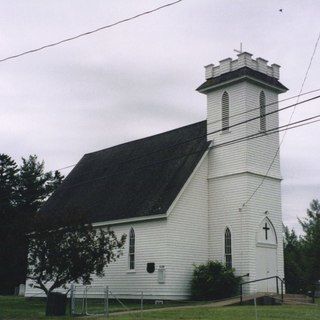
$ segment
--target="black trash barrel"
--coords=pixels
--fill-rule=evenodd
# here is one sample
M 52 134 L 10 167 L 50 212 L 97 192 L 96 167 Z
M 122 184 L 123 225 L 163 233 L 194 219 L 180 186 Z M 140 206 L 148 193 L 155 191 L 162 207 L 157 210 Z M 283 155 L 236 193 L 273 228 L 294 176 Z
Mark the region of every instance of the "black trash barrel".
M 46 316 L 65 316 L 66 312 L 67 296 L 67 295 L 62 293 L 56 292 L 52 292 L 48 294 L 46 308 Z

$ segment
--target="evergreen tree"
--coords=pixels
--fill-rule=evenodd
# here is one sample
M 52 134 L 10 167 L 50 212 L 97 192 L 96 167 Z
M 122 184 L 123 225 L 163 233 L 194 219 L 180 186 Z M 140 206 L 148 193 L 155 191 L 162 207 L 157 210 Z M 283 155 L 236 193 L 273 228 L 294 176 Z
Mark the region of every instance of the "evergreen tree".
M 303 229 L 304 233 L 302 237 L 302 248 L 304 253 L 305 269 L 306 279 L 309 285 L 310 286 L 320 279 L 320 204 L 318 199 L 314 199 L 310 204 L 310 209 L 307 209 L 307 217 L 303 219 L 298 219 Z
M 0 200 L 1 198 L 0 205 L 0 210 L 6 209 L 11 207 L 15 204 L 16 198 L 17 185 L 18 177 L 17 173 L 19 172 L 18 167 L 14 160 L 9 157 L 9 156 L 4 154 L 0 154 Z
M 20 168 L 19 175 L 19 182 L 18 191 L 19 195 L 18 206 L 20 210 L 26 215 L 33 214 L 38 211 L 42 204 L 53 192 L 61 182 L 64 177 L 57 171 L 53 174 L 50 172 L 44 172 L 44 161 L 39 162 L 36 155 L 30 155 L 28 159 L 22 158 L 22 164 Z
M 1 219 L 0 230 L 0 293 L 4 294 L 13 293 L 14 287 L 25 282 L 27 266 L 27 243 L 26 234 L 33 230 L 33 221 L 35 214 L 39 209 L 43 203 L 54 191 L 62 181 L 63 177 L 57 170 L 55 173 L 44 171 L 44 162 L 39 162 L 34 154 L 26 159 L 22 157 L 22 164 L 19 168 L 16 163 L 8 155 L 0 154 L 0 215 Z
M 0 294 L 6 294 L 12 292 L 12 270 L 15 265 L 14 257 L 12 253 L 14 249 L 11 237 L 12 233 L 15 233 L 15 228 L 17 213 L 15 207 L 17 200 L 18 167 L 14 160 L 7 155 L 3 154 L 0 154 L 0 216 L 1 220 L 0 227 Z
M 293 229 L 291 231 L 285 226 L 284 253 L 285 280 L 287 294 L 288 293 L 295 293 L 304 292 L 306 289 L 304 270 L 302 263 L 303 261 L 303 254 L 300 241 L 298 237 Z

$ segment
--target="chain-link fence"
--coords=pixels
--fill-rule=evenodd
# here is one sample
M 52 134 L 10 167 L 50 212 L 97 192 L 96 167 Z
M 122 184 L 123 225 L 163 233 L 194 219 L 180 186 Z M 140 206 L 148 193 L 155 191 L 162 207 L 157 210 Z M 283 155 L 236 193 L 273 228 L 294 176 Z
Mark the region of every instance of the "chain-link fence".
M 103 315 L 108 317 L 111 312 L 123 312 L 128 314 L 132 314 L 136 318 L 142 319 L 142 312 L 144 308 L 144 299 L 143 292 L 132 293 L 128 294 L 120 294 L 114 293 L 106 286 L 80 286 L 72 285 L 70 290 L 71 308 L 71 313 L 73 316 L 80 315 Z

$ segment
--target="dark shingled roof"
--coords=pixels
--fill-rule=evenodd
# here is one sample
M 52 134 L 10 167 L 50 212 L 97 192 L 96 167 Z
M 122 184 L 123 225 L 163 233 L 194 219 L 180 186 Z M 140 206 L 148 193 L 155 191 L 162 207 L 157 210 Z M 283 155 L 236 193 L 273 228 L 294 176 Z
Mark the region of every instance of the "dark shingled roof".
M 193 171 L 209 145 L 206 138 L 206 120 L 170 131 L 84 155 L 83 157 L 52 196 L 48 200 L 41 209 L 42 212 L 62 212 L 75 209 L 88 213 L 92 222 L 97 222 L 162 214 L 166 212 Z
M 213 77 L 208 79 L 200 86 L 196 90 L 200 92 L 206 92 L 209 88 L 214 87 L 222 86 L 225 82 L 236 81 L 238 78 L 239 80 L 245 78 L 250 81 L 253 78 L 258 80 L 258 81 L 263 83 L 267 86 L 273 87 L 276 91 L 281 92 L 286 92 L 288 89 L 283 85 L 275 78 L 267 75 L 258 71 L 252 69 L 248 67 L 242 67 L 242 68 L 219 75 L 221 76 Z

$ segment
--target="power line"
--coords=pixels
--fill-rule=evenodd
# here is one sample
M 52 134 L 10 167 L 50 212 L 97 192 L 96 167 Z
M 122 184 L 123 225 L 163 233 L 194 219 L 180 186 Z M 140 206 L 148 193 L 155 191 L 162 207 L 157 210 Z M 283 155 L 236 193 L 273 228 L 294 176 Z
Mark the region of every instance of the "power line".
M 0 59 L 0 62 L 9 61 L 7 60 L 15 59 L 22 56 L 40 51 L 46 49 L 71 41 L 75 40 L 82 37 L 87 36 L 100 31 L 110 28 L 115 26 L 138 18 L 155 12 L 160 10 L 174 5 L 178 3 L 184 1 L 182 0 L 178 0 L 155 8 L 151 10 L 145 11 L 134 16 L 120 20 L 114 23 L 97 28 L 93 30 L 88 31 L 62 40 L 45 45 L 42 46 L 37 48 L 22 52 L 18 54 L 9 56 L 5 58 Z
M 161 151 L 179 146 L 186 143 L 192 142 L 199 139 L 206 137 L 206 136 L 221 132 L 223 128 L 221 128 L 214 131 L 194 137 L 193 138 L 182 141 L 163 148 L 160 148 L 136 157 L 133 157 L 125 161 L 118 163 L 121 165 L 126 163 L 129 162 L 141 159 L 149 155 L 160 152 Z M 295 107 L 298 105 L 315 100 L 320 98 L 320 95 L 313 97 L 302 101 L 270 112 L 265 114 L 265 116 L 280 112 L 287 109 Z M 251 118 L 241 122 L 239 122 L 229 126 L 229 128 L 232 128 L 255 120 L 260 119 L 260 115 L 255 117 Z M 50 171 L 57 171 L 69 168 L 76 166 L 76 164 L 73 164 L 59 169 L 53 170 Z M 311 92 L 319 91 L 320 89 L 318 89 Z
M 287 127 L 287 131 L 289 126 L 297 125 L 301 126 L 301 123 L 320 118 L 320 114 L 315 116 L 308 118 L 300 120 L 296 122 L 267 130 L 263 133 L 260 132 L 252 135 L 246 136 L 232 140 L 228 142 L 222 143 L 212 147 L 215 148 L 221 147 L 228 146 L 229 144 L 233 144 L 242 142 L 256 138 L 264 137 L 268 132 L 273 133 L 277 133 L 277 130 Z M 158 165 L 170 161 L 186 157 L 187 156 L 195 154 L 202 152 L 202 150 L 198 151 L 192 152 L 189 153 L 181 154 L 179 156 L 168 158 L 164 160 L 154 162 L 132 169 L 135 170 L 140 170 L 148 167 Z M 65 186 L 61 185 L 61 188 L 68 189 L 95 181 L 103 180 L 117 175 L 124 172 L 126 172 L 129 170 L 122 170 L 116 173 L 92 179 L 73 184 L 69 186 Z M 314 122 L 306 123 L 303 125 L 311 124 Z
M 269 135 L 281 132 L 285 130 L 289 130 L 297 128 L 303 126 L 312 124 L 320 121 L 320 120 L 314 120 L 320 118 L 320 114 L 315 116 L 303 119 L 292 123 L 277 127 L 269 129 L 264 132 L 260 132 L 239 138 L 234 139 L 230 141 L 218 144 L 213 146 L 214 150 L 216 148 L 223 147 L 243 142 L 257 138 L 265 137 Z M 158 165 L 170 161 L 183 158 L 185 157 L 203 152 L 203 150 L 192 152 L 178 155 L 180 156 L 168 158 L 160 161 L 148 163 L 148 164 L 134 168 L 133 170 L 140 170 L 148 167 Z M 92 182 L 99 181 L 116 176 L 124 172 L 128 172 L 128 168 L 127 170 L 122 170 L 113 174 L 111 174 L 93 179 L 91 179 L 77 183 L 75 183 L 69 186 L 65 186 L 61 185 L 60 188 L 68 189 L 72 188 Z M 0 199 L 2 200 L 8 199 L 8 197 Z
M 203 134 L 198 136 L 166 147 L 155 150 L 141 156 L 131 158 L 125 161 L 119 163 L 119 165 L 122 165 L 129 162 L 133 161 L 138 160 L 152 154 L 165 150 L 179 146 L 183 144 L 187 143 L 206 137 L 206 136 L 221 132 L 222 128 L 219 129 L 205 134 Z M 320 98 L 320 95 L 313 97 L 285 107 L 266 113 L 265 116 L 271 115 L 290 108 L 295 107 L 298 105 L 315 100 Z M 241 122 L 239 122 L 229 126 L 229 128 L 232 128 L 237 126 L 242 125 L 255 120 L 260 119 L 260 115 L 255 117 L 251 118 Z M 75 165 L 65 166 L 64 168 L 72 167 Z
M 240 112 L 233 115 L 230 115 L 229 118 L 233 118 L 244 114 L 250 113 L 256 110 L 259 110 L 260 108 L 261 107 L 256 107 L 243 112 Z M 280 100 L 265 105 L 265 107 L 267 107 L 283 102 L 294 99 L 295 98 L 299 96 L 297 95 Z M 50 170 L 53 171 L 59 171 L 74 167 L 78 164 L 76 163 L 71 165 L 69 165 L 61 168 Z M 300 94 L 300 96 L 304 96 L 313 93 L 318 92 L 320 91 L 320 87 L 319 89 L 316 89 Z M 222 117 L 221 119 L 211 122 L 210 124 L 215 124 L 223 121 L 225 118 Z M 156 150 L 152 152 L 157 152 L 161 150 Z M 176 144 L 172 146 L 172 147 L 176 146 Z M 181 142 L 181 144 L 186 142 L 184 141 L 185 142 Z M 149 155 L 147 154 L 142 157 Z M 133 160 L 134 159 L 130 159 L 129 161 Z M 189 142 L 189 140 L 185 141 L 188 142 Z M 213 133 L 208 133 L 211 134 Z M 171 147 L 170 145 L 169 148 Z
M 143 158 L 148 155 L 156 153 L 160 151 L 176 147 L 183 144 L 194 141 L 212 134 L 217 133 L 222 131 L 222 127 L 221 129 L 216 130 L 187 140 L 171 145 L 167 147 L 158 149 L 138 157 L 132 158 L 125 161 L 119 163 L 119 165 L 125 164 L 125 163 Z M 299 102 L 270 112 L 265 114 L 265 116 L 267 116 L 296 106 L 310 101 L 315 100 L 320 98 L 320 95 L 313 97 Z M 235 127 L 241 125 L 242 125 L 255 120 L 260 119 L 260 115 L 255 117 L 251 118 L 241 122 L 236 123 L 228 127 L 231 128 Z M 74 165 L 71 165 L 67 167 L 71 167 Z
M 229 141 L 214 145 L 214 148 L 225 146 L 244 141 L 247 141 L 256 138 L 267 136 L 271 134 L 272 134 L 299 127 L 317 122 L 319 122 L 320 120 L 314 120 L 319 118 L 320 114 L 315 116 L 314 116 L 300 120 L 297 121 L 290 124 L 283 125 L 278 127 L 269 129 L 263 132 L 260 132 L 243 137 L 239 138 Z
M 287 131 L 286 129 L 279 145 L 275 154 L 267 170 L 260 183 L 251 195 L 243 204 L 241 209 L 245 207 L 251 200 L 263 184 L 273 165 L 278 155 L 283 142 L 286 136 Z M 304 78 L 298 95 L 297 100 L 288 122 L 290 124 L 296 109 L 296 105 L 300 104 L 299 103 L 299 100 L 304 86 L 308 76 L 312 63 L 314 57 L 317 49 L 320 38 L 320 31 L 319 34 L 314 46 L 313 52 L 310 59 Z

